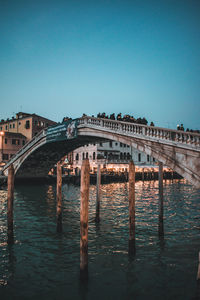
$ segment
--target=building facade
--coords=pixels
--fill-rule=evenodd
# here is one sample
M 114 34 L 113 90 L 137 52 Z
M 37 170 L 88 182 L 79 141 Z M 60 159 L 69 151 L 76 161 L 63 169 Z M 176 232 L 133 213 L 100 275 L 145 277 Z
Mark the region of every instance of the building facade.
M 130 159 L 133 159 L 134 163 L 139 166 L 145 165 L 146 166 L 152 166 L 156 164 L 155 159 L 146 154 L 135 149 L 128 145 L 115 141 L 110 141 L 105 143 L 91 144 L 86 145 L 82 147 L 78 148 L 69 154 L 69 162 L 73 168 L 73 171 L 76 172 L 81 169 L 82 161 L 87 158 L 89 159 L 91 171 L 96 172 L 98 163 L 102 168 L 112 172 L 112 171 L 117 172 L 123 172 L 127 169 Z
M 57 123 L 53 121 L 35 114 L 31 114 L 20 112 L 15 115 L 17 116 L 6 120 L 2 119 L 0 122 L 0 164 L 4 164 L 22 147 L 29 141 L 38 133 L 43 129 L 51 125 L 55 125 Z
M 0 122 L 0 131 L 16 133 L 20 133 L 26 137 L 28 141 L 32 139 L 39 131 L 51 125 L 55 125 L 57 123 L 53 121 L 40 116 L 35 114 L 31 114 L 20 112 L 16 114 L 16 117 L 12 117 L 12 119 L 8 119 L 6 120 L 2 119 Z

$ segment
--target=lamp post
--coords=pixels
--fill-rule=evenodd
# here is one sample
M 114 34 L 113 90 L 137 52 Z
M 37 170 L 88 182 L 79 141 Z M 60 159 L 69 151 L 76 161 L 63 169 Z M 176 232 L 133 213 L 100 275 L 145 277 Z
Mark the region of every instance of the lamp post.
M 0 162 L 4 161 L 3 160 L 3 136 L 6 134 L 2 131 L 0 131 L 0 142 L 1 156 L 1 161 Z

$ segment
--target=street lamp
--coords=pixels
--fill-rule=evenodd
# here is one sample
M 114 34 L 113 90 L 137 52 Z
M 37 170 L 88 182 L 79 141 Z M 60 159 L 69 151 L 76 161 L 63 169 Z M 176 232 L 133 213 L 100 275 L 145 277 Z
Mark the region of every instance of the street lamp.
M 0 132 L 0 138 L 1 136 L 0 142 L 1 156 L 1 161 L 0 162 L 4 161 L 3 160 L 3 137 L 5 134 L 5 132 L 1 131 Z

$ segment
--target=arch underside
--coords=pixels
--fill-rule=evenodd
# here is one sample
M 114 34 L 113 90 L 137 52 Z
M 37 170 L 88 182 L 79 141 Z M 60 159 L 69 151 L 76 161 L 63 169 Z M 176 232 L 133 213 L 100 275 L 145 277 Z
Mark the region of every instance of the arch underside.
M 161 162 L 181 175 L 197 187 L 200 187 L 200 152 L 192 150 L 188 150 L 175 146 L 167 145 L 161 142 L 151 141 L 135 137 L 130 137 L 114 132 L 112 133 L 100 130 L 85 127 L 78 129 L 78 137 L 74 139 L 70 140 L 48 143 L 41 146 L 31 153 L 24 157 L 16 173 L 17 178 L 40 178 L 46 177 L 49 171 L 63 156 L 79 147 L 83 146 L 90 143 L 104 142 L 110 140 L 112 140 L 128 144 L 139 151 L 143 152 L 155 158 L 156 160 Z
M 75 139 L 57 142 L 47 143 L 39 147 L 34 151 L 29 154 L 25 153 L 21 159 L 21 163 L 15 166 L 16 172 L 16 177 L 17 179 L 21 178 L 25 179 L 26 178 L 43 178 L 47 176 L 49 171 L 55 166 L 55 164 L 67 154 L 76 149 L 89 143 L 93 143 L 103 141 L 101 142 L 105 142 L 105 139 L 97 137 L 89 137 L 85 136 L 83 137 L 79 137 Z

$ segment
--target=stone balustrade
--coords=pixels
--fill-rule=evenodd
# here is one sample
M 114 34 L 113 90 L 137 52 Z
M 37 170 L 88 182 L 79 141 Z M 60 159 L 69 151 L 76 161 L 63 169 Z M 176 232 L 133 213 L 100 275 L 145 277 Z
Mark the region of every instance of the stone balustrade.
M 183 145 L 192 145 L 200 149 L 200 134 L 196 133 L 180 131 L 145 125 L 120 121 L 107 119 L 103 119 L 91 117 L 85 117 L 78 119 L 81 126 L 86 125 L 93 127 L 103 128 L 108 129 L 117 133 L 121 133 L 145 138 L 146 137 L 151 138 L 158 141 L 158 140 L 169 141 L 182 144 Z

